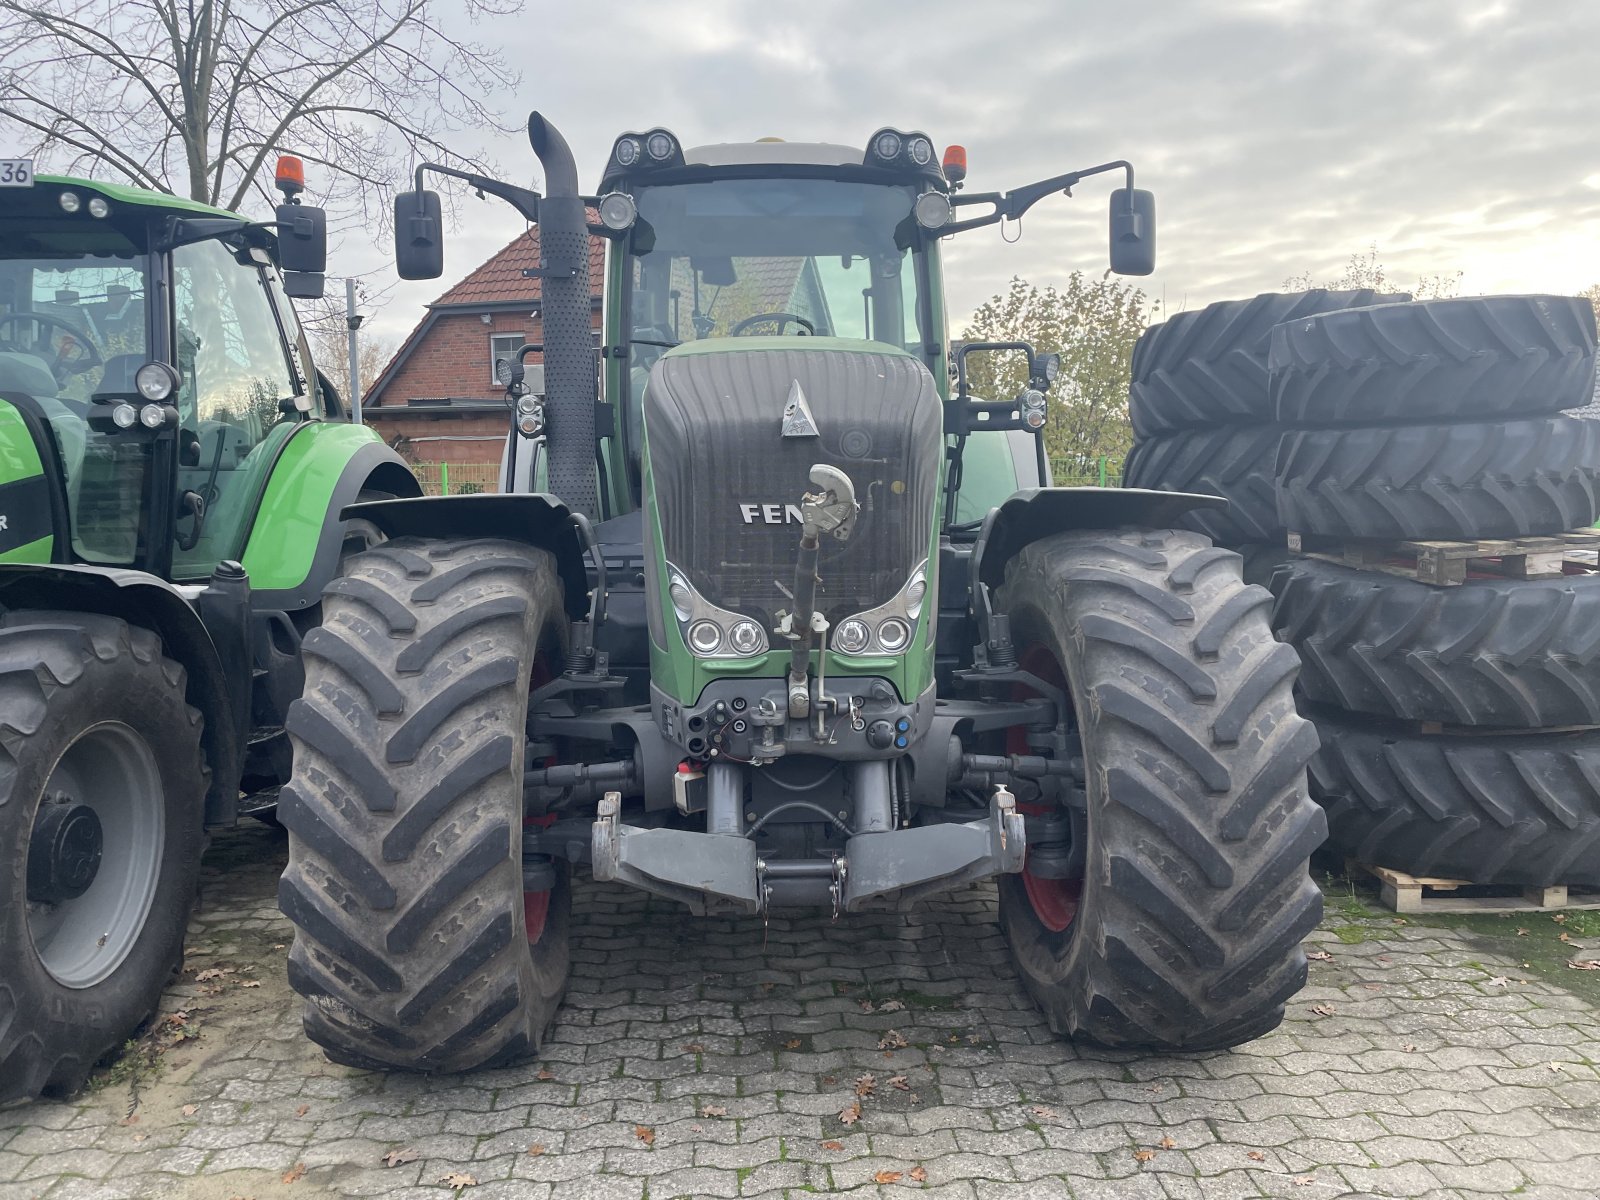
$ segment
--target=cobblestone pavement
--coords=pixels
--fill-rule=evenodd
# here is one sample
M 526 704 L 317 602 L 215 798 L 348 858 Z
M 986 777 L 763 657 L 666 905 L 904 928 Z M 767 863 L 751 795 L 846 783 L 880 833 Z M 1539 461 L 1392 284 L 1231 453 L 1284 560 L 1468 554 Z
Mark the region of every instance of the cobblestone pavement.
M 1342 899 L 1315 937 L 1312 981 L 1280 1031 L 1233 1053 L 1163 1058 L 1082 1050 L 1052 1038 L 1013 979 L 994 919 L 993 889 L 972 889 L 911 915 L 841 920 L 701 921 L 622 889 L 586 884 L 577 889 L 572 991 L 541 1065 L 435 1080 L 361 1073 L 329 1065 L 301 1035 L 297 1004 L 281 979 L 289 929 L 272 902 L 285 851 L 282 835 L 264 827 L 241 830 L 213 846 L 184 977 L 164 998 L 161 1021 L 83 1097 L 0 1109 L 0 1200 L 180 1197 L 440 1196 L 640 1200 L 817 1194 L 944 1198 L 1079 1197 L 1593 1196 L 1600 1192 L 1600 1011 L 1588 974 L 1530 971 L 1469 933 L 1397 921 Z M 1549 916 L 1539 914 L 1531 938 L 1553 939 Z

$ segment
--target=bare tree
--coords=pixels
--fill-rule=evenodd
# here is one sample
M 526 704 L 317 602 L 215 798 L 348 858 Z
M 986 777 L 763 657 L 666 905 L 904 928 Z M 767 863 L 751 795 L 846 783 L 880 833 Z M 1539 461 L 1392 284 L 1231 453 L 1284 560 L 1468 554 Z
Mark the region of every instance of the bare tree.
M 271 196 L 269 172 L 277 153 L 294 153 L 322 167 L 312 191 L 330 209 L 370 220 L 387 209 L 387 196 L 418 160 L 427 158 L 460 166 L 475 163 L 446 140 L 455 127 L 500 127 L 499 115 L 483 99 L 516 83 L 501 55 L 453 33 L 483 17 L 518 11 L 516 0 L 256 0 L 0 0 L 0 127 L 10 144 L 29 143 L 36 157 L 67 170 L 111 169 L 132 183 L 232 209 L 240 208 L 251 193 Z

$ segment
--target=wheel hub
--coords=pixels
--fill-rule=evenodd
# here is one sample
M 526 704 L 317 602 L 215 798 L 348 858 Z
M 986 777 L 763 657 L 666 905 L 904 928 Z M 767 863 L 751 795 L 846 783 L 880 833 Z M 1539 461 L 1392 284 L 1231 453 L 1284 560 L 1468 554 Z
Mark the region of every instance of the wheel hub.
M 104 849 L 104 834 L 99 817 L 92 808 L 63 799 L 46 803 L 36 820 L 30 842 L 27 872 L 28 900 L 39 903 L 58 904 L 81 897 L 93 883 L 99 871 Z

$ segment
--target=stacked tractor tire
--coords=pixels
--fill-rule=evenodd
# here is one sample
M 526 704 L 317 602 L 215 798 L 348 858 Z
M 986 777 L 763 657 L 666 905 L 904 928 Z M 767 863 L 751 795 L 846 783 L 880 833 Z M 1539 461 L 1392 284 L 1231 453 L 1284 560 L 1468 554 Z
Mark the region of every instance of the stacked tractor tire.
M 1299 699 L 1322 739 L 1311 769 L 1312 795 L 1326 808 L 1332 849 L 1360 862 L 1422 876 L 1528 886 L 1600 885 L 1600 573 L 1568 566 L 1545 577 L 1509 578 L 1491 540 L 1535 539 L 1588 529 L 1600 514 L 1600 422 L 1562 415 L 1593 400 L 1596 318 L 1587 300 L 1549 296 L 1504 296 L 1422 301 L 1363 292 L 1315 291 L 1213 305 L 1152 327 L 1135 348 L 1130 408 L 1137 440 L 1125 473 L 1126 485 L 1213 493 L 1229 499 L 1229 508 L 1195 513 L 1192 526 L 1244 555 L 1247 578 L 1270 587 L 1274 632 L 1300 653 Z M 1416 542 L 1454 543 L 1449 550 L 1475 554 L 1462 582 L 1446 587 L 1404 575 Z M 1289 554 L 1287 535 L 1307 554 Z

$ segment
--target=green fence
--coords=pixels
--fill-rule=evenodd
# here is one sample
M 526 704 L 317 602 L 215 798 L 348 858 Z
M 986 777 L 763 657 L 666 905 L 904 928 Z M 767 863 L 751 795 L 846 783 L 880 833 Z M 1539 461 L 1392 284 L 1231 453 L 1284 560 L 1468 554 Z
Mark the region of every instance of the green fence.
M 425 494 L 430 496 L 472 494 L 498 491 L 499 465 L 491 463 L 424 463 L 411 464 Z
M 1122 486 L 1123 459 L 1119 456 L 1102 456 L 1095 458 L 1072 457 L 1051 459 L 1052 480 L 1056 486 L 1088 486 L 1111 487 Z

